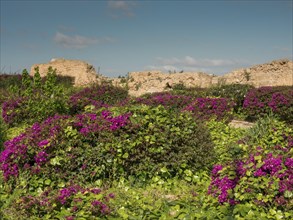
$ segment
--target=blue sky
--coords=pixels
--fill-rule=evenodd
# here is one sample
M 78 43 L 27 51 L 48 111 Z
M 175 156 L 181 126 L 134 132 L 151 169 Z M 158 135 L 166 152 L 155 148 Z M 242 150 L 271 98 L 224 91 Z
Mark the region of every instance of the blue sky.
M 53 58 L 80 59 L 88 62 L 94 66 L 101 74 L 112 77 L 121 76 L 133 71 L 154 70 L 171 71 L 200 71 L 220 75 L 235 69 L 268 62 L 277 59 L 287 58 L 292 60 L 292 10 L 292 0 L 275 0 L 243 1 L 239 0 L 174 1 L 94 1 L 78 0 L 74 1 L 42 0 L 27 1 L 1 0 L 1 23 L 0 27 L 1 41 L 0 71 L 5 72 L 20 72 L 25 68 L 30 69 L 31 65 L 37 63 L 47 63 Z

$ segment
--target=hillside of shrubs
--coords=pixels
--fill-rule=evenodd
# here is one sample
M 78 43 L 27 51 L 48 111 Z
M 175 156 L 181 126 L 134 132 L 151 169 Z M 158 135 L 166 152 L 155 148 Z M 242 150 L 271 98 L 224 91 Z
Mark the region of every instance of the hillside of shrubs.
M 47 76 L 42 79 L 36 67 L 34 76 L 30 76 L 25 69 L 22 74 L 0 75 L 0 219 L 8 220 L 23 219 L 53 219 L 76 220 L 99 219 L 158 219 L 162 220 L 179 219 L 293 219 L 293 87 L 267 87 L 255 88 L 249 85 L 221 85 L 206 89 L 198 88 L 189 88 L 179 85 L 167 92 L 148 94 L 136 98 L 129 96 L 127 89 L 114 87 L 110 81 L 81 88 L 72 86 L 73 78 L 56 76 L 56 71 L 49 67 Z M 254 126 L 248 129 L 231 127 L 229 123 L 234 119 L 252 122 Z

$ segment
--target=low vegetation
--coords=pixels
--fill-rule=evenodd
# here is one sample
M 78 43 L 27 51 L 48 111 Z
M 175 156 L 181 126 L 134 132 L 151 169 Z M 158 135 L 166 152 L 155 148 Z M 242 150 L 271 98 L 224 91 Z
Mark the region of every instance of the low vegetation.
M 126 89 L 118 88 L 108 83 L 99 84 L 84 88 L 73 88 L 71 79 L 59 80 L 53 69 L 49 69 L 47 77 L 42 79 L 36 68 L 35 76 L 31 76 L 24 70 L 22 75 L 0 75 L 1 104 L 0 137 L 0 219 L 61 219 L 68 220 L 79 219 L 218 219 L 293 219 L 293 130 L 292 126 L 293 104 L 293 89 L 288 87 L 274 87 L 254 88 L 248 85 L 223 85 L 207 89 L 177 87 L 169 92 L 149 94 L 138 98 L 129 97 Z M 255 125 L 249 129 L 234 128 L 229 125 L 230 120 L 237 118 L 253 121 Z

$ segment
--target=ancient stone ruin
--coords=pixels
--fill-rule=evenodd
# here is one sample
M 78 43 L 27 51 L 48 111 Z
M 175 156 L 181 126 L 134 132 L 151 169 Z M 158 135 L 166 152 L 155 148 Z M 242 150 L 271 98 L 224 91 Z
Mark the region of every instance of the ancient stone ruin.
M 87 85 L 91 83 L 99 82 L 103 77 L 97 74 L 95 68 L 91 65 L 83 61 L 77 60 L 70 60 L 64 59 L 60 58 L 62 59 L 52 59 L 49 63 L 43 64 L 34 64 L 31 68 L 30 73 L 32 76 L 35 72 L 34 68 L 35 69 L 38 65 L 41 77 L 43 77 L 47 74 L 48 68 L 51 66 L 54 70 L 56 67 L 56 73 L 59 75 L 65 76 L 69 76 L 74 78 L 74 85 L 79 86 Z
M 83 61 L 77 60 L 56 59 L 52 59 L 48 64 L 36 64 L 31 67 L 31 74 L 34 74 L 34 68 L 38 65 L 41 76 L 45 76 L 49 66 L 57 70 L 57 74 L 73 77 L 75 86 L 81 86 L 103 81 L 111 81 L 114 85 L 128 88 L 130 96 L 139 96 L 146 93 L 161 92 L 170 89 L 175 85 L 181 84 L 187 87 L 197 87 L 204 88 L 213 86 L 213 85 L 237 83 L 242 84 L 250 84 L 256 87 L 267 86 L 293 86 L 293 62 L 286 59 L 273 61 L 269 63 L 257 65 L 247 68 L 236 70 L 221 76 L 218 76 L 200 72 L 167 73 L 163 73 L 159 71 L 130 72 L 127 77 L 121 78 L 109 78 L 97 74 L 93 66 Z
M 129 72 L 127 79 L 119 78 L 113 79 L 114 85 L 123 86 L 127 85 L 130 95 L 139 96 L 146 93 L 159 92 L 165 91 L 167 89 L 172 87 L 177 84 L 181 84 L 187 87 L 198 87 L 203 88 L 210 87 L 214 85 L 229 84 L 235 83 L 242 84 L 250 84 L 256 87 L 267 86 L 293 86 L 293 62 L 289 60 L 277 60 L 269 63 L 254 66 L 233 71 L 229 73 L 219 76 L 198 72 L 170 73 L 163 73 L 159 71 Z

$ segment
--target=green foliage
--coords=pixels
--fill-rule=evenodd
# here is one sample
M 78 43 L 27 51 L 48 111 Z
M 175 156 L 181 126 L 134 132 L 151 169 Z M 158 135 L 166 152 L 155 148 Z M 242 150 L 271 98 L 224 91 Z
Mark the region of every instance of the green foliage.
M 132 113 L 131 119 L 133 125 L 119 135 L 111 134 L 110 142 L 104 144 L 103 149 L 110 149 L 116 153 L 112 154 L 110 150 L 100 152 L 101 157 L 107 158 L 111 162 L 106 165 L 112 168 L 111 174 L 117 175 L 123 170 L 128 175 L 133 175 L 139 177 L 142 181 L 152 178 L 173 176 L 177 175 L 182 176 L 187 180 L 191 180 L 193 172 L 202 169 L 209 169 L 214 158 L 214 153 L 213 146 L 208 133 L 204 125 L 199 122 L 195 122 L 193 118 L 188 114 L 170 112 L 161 106 L 156 107 L 143 106 L 139 106 L 128 109 L 123 109 Z M 122 109 L 117 109 L 118 113 Z
M 234 108 L 234 112 L 236 113 L 240 113 L 246 95 L 249 90 L 253 88 L 253 86 L 246 84 L 231 84 L 227 85 L 221 85 L 209 88 L 208 90 L 207 88 L 206 95 L 208 96 L 217 97 L 228 98 L 231 100 L 235 103 Z
M 163 181 L 147 185 L 135 184 L 129 181 L 121 180 L 115 184 L 115 200 L 111 201 L 116 210 L 110 215 L 118 219 L 191 219 L 195 219 L 199 216 L 204 217 L 203 211 L 201 205 L 202 200 L 207 199 L 205 195 L 207 186 L 209 182 L 209 177 L 202 171 L 198 177 L 197 175 L 197 181 L 191 186 L 189 182 L 171 178 L 166 181 Z
M 31 96 L 33 91 L 33 86 L 32 84 L 33 80 L 29 75 L 28 71 L 25 68 L 22 73 L 22 83 L 21 85 L 22 89 L 21 93 L 22 91 L 22 96 Z
M 18 87 L 22 86 L 21 85 L 21 75 L 19 74 L 0 74 L 0 89 L 7 90 L 11 87 L 17 86 Z
M 93 186 L 89 186 L 85 187 L 77 185 L 71 185 L 59 184 L 59 189 L 53 189 L 50 187 L 52 182 L 50 179 L 36 179 L 37 183 L 35 184 L 39 186 L 38 191 L 33 191 L 25 186 L 23 182 L 20 182 L 17 188 L 9 189 L 8 185 L 0 180 L 1 185 L 0 188 L 0 218 L 5 220 L 12 219 L 26 220 L 27 219 L 97 219 L 95 218 L 103 219 L 107 219 L 107 216 L 113 211 L 110 206 L 111 200 L 115 199 L 115 195 L 107 190 L 98 188 Z M 6 194 L 8 190 L 10 190 L 10 194 Z
M 61 86 L 57 85 L 57 79 L 56 70 L 54 70 L 50 67 L 47 74 L 46 80 L 43 82 L 40 76 L 38 68 L 35 69 L 35 75 L 31 78 L 26 70 L 24 70 L 22 76 L 22 84 L 20 92 L 20 98 L 8 101 L 2 104 L 2 116 L 5 122 L 10 125 L 15 125 L 19 123 L 32 123 L 37 121 L 39 122 L 50 116 L 51 116 L 57 113 L 62 114 L 66 113 L 69 111 L 67 102 L 67 98 Z
M 111 84 L 105 83 L 101 85 L 99 85 L 95 84 L 90 87 L 85 88 L 72 95 L 69 99 L 70 113 L 72 114 L 76 114 L 82 112 L 87 105 L 92 105 L 96 107 L 97 109 L 104 106 L 113 105 L 118 103 L 122 101 L 128 97 L 128 91 L 125 89 L 113 86 Z
M 30 76 L 26 70 L 22 76 L 0 76 L 0 103 L 3 102 L 5 120 L 17 119 L 9 127 L 0 120 L 0 147 L 3 151 L 3 141 L 8 140 L 0 158 L 0 219 L 146 219 L 292 219 L 292 167 L 293 127 L 277 119 L 275 114 L 260 118 L 252 128 L 247 130 L 232 128 L 222 121 L 211 120 L 203 122 L 196 121 L 189 113 L 169 110 L 181 103 L 183 95 L 195 98 L 210 96 L 232 99 L 237 104 L 234 109 L 238 115 L 243 113 L 241 106 L 245 92 L 250 87 L 245 85 L 225 85 L 208 89 L 176 87 L 169 93 L 182 96 L 173 96 L 156 99 L 153 107 L 126 101 L 128 91 L 115 88 L 108 84 L 98 85 L 80 90 L 73 95 L 76 109 L 71 116 L 60 116 L 55 113 L 68 113 L 66 94 L 72 93 L 72 79 L 65 79 L 64 83 L 60 81 L 54 70 L 50 67 L 47 77 L 41 78 L 37 68 L 34 76 Z M 275 102 L 278 109 L 285 109 L 279 101 L 277 96 Z M 215 166 L 210 177 L 211 165 Z M 40 121 L 32 126 L 28 123 Z M 286 115 L 290 116 L 290 111 L 285 111 Z M 54 116 L 42 121 L 50 115 Z M 80 112 L 84 114 L 73 115 Z
M 172 86 L 173 91 L 174 90 L 186 90 L 186 86 L 182 83 L 179 83 Z
M 285 137 L 292 134 L 293 129 L 284 122 L 280 121 L 276 118 L 271 116 L 266 116 L 264 117 L 259 119 L 252 128 L 249 129 L 247 135 L 243 139 L 242 137 L 241 142 L 247 146 L 260 146 L 268 149 L 268 150 L 272 147 L 276 145 L 281 145 L 279 146 L 285 147 L 286 143 L 285 141 L 286 139 Z
M 0 153 L 3 149 L 3 144 L 6 139 L 6 132 L 7 128 L 2 119 L 1 117 L 0 120 Z
M 8 129 L 6 125 L 6 134 L 7 140 L 9 140 L 13 139 L 13 138 L 18 136 L 22 133 L 25 132 L 26 128 L 30 127 L 29 126 L 28 124 L 20 124 L 20 125 L 13 127 L 9 128 Z
M 204 88 L 196 88 L 198 87 L 190 88 L 183 88 L 185 87 L 178 88 L 176 85 L 175 89 L 173 88 L 174 89 L 170 91 L 170 92 L 175 95 L 181 95 L 190 96 L 194 98 L 196 98 L 205 97 L 206 95 L 206 89 Z
M 239 143 L 240 153 L 235 155 L 235 157 L 231 160 L 215 166 L 212 172 L 212 180 L 209 189 L 209 193 L 218 198 L 219 203 L 233 205 L 233 215 L 239 219 L 248 217 L 251 219 L 292 219 L 292 204 L 293 199 L 292 192 L 292 174 L 293 160 L 292 156 L 293 136 L 293 130 L 284 123 L 274 119 L 268 118 L 259 120 L 256 126 L 250 129 L 243 139 Z
M 216 158 L 215 163 L 221 163 L 232 160 L 242 152 L 242 150 L 238 143 L 239 140 L 244 137 L 247 132 L 243 129 L 239 128 L 233 128 L 223 121 L 222 121 L 211 120 L 206 122 L 207 126 L 209 129 L 212 139 L 213 142 L 215 146 L 215 150 L 217 155 Z

